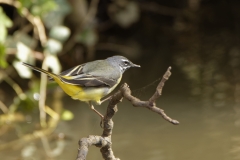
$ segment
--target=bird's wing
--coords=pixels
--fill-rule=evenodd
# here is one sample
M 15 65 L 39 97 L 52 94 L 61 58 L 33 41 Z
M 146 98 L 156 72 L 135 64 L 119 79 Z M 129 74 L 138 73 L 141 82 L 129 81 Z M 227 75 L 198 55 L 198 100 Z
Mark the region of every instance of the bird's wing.
M 112 79 L 113 78 L 103 77 L 93 73 L 96 73 L 94 72 L 84 72 L 84 68 L 85 64 L 81 64 L 83 65 L 79 65 L 63 72 L 59 75 L 60 78 L 63 82 L 74 85 L 78 85 L 88 87 L 98 87 L 102 86 L 111 87 L 115 85 L 116 84 L 116 80 Z
M 83 68 L 85 65 L 86 64 L 82 64 L 77 66 L 76 66 L 67 70 L 60 73 L 60 76 L 74 76 L 79 75 L 83 73 Z

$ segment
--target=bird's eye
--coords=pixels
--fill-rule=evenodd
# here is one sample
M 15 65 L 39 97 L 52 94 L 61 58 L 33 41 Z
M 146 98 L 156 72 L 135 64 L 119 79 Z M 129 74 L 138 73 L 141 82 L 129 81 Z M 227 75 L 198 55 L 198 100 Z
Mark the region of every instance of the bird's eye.
M 125 66 L 129 65 L 129 62 L 128 61 L 124 61 L 124 65 L 127 65 Z

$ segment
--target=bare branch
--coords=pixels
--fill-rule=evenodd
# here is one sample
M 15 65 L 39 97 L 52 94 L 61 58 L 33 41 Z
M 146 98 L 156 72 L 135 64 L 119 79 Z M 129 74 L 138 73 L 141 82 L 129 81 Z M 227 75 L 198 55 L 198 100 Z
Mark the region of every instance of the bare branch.
M 121 160 L 119 159 L 114 157 L 113 152 L 111 148 L 111 139 L 108 137 L 106 137 L 98 136 L 91 135 L 87 138 L 82 138 L 79 142 L 79 146 L 77 158 L 76 160 L 86 160 L 86 158 L 88 151 L 88 147 L 92 145 L 96 145 L 94 146 L 101 148 L 101 151 L 104 159 L 111 160 Z
M 149 100 L 150 101 L 142 101 L 135 97 L 131 95 L 131 91 L 127 84 L 125 83 L 120 89 L 124 97 L 129 100 L 132 104 L 133 106 L 138 107 L 144 107 L 150 110 L 159 114 L 166 120 L 171 123 L 175 125 L 179 124 L 180 123 L 176 120 L 172 119 L 165 114 L 163 110 L 157 107 L 155 101 L 156 101 L 158 97 L 160 97 L 162 93 L 162 89 L 165 83 L 169 78 L 171 75 L 171 71 L 170 73 L 171 68 L 170 66 L 164 75 L 162 79 L 158 85 L 156 91 L 153 95 Z
M 162 93 L 162 89 L 165 83 L 169 78 L 171 75 L 171 67 L 169 67 L 158 85 L 156 89 L 156 91 L 148 101 L 142 101 L 135 97 L 131 95 L 131 91 L 129 87 L 126 83 L 123 84 L 120 89 L 116 93 L 112 95 L 103 121 L 103 132 L 101 136 L 90 136 L 87 138 L 82 138 L 79 142 L 79 148 L 77 158 L 77 160 L 85 160 L 88 152 L 88 148 L 92 145 L 94 145 L 101 148 L 100 150 L 104 159 L 107 160 L 120 160 L 119 158 L 115 158 L 112 149 L 111 137 L 114 124 L 112 120 L 112 118 L 118 110 L 117 108 L 117 104 L 121 102 L 123 98 L 125 98 L 131 102 L 133 106 L 138 107 L 144 107 L 152 111 L 157 113 L 163 117 L 166 120 L 171 123 L 175 125 L 179 124 L 179 122 L 178 121 L 171 118 L 165 114 L 164 110 L 160 109 L 162 108 L 157 107 L 155 101 L 160 97 Z
M 4 113 L 8 113 L 9 110 L 7 106 L 0 100 L 0 108 L 3 112 Z
M 162 89 L 165 83 L 169 78 L 171 76 L 171 72 L 169 71 L 171 71 L 171 67 L 169 67 L 165 73 L 162 79 L 158 85 L 156 89 L 156 91 L 153 95 L 149 100 L 149 102 L 153 104 L 154 102 L 155 104 L 156 99 L 161 96 L 162 92 Z
M 43 53 L 41 52 L 36 51 L 32 50 L 32 52 L 31 50 L 32 54 L 35 59 L 43 61 L 45 57 Z M 11 55 L 16 55 L 17 53 L 17 49 L 15 48 L 6 48 L 6 54 Z

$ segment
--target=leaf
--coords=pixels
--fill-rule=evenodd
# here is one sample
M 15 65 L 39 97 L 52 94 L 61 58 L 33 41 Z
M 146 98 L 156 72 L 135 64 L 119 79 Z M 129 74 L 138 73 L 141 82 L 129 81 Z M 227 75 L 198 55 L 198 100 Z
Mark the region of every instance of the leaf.
M 7 16 L 6 15 L 3 11 L 1 5 L 0 8 L 0 23 L 1 21 L 0 25 L 2 25 L 6 27 L 12 27 L 12 23 L 11 19 L 7 18 L 9 17 Z
M 16 61 L 14 61 L 13 64 L 14 67 L 18 73 L 21 78 L 28 78 L 28 79 L 32 77 L 32 70 L 29 68 L 23 65 L 22 66 L 22 62 Z
M 0 24 L 0 43 L 4 43 L 7 35 L 7 29 L 5 28 L 6 27 Z
M 18 31 L 16 31 L 13 36 L 8 36 L 5 43 L 6 47 L 11 48 L 17 48 L 17 43 L 21 42 L 22 43 L 28 47 L 32 49 L 35 49 L 37 45 L 37 40 L 31 37 L 24 32 Z
M 34 145 L 36 144 L 31 143 L 27 143 L 29 144 L 24 145 L 23 149 L 21 151 L 21 159 L 32 159 L 32 157 L 33 157 L 37 154 L 38 150 L 38 148 Z
M 49 12 L 42 17 L 43 19 L 44 24 L 45 24 L 48 29 L 53 28 L 51 27 L 59 25 L 63 24 L 63 21 L 65 17 L 69 12 L 70 14 L 71 8 L 67 0 L 55 0 L 55 2 L 57 6 L 57 8 Z
M 72 112 L 68 110 L 64 110 L 62 113 L 61 118 L 63 120 L 68 121 L 73 119 L 74 118 L 74 114 Z
M 3 11 L 1 5 L 0 7 L 0 43 L 4 43 L 7 36 L 7 28 L 12 26 L 12 21 L 7 17 Z
M 28 94 L 25 99 L 19 99 L 19 97 L 16 97 L 14 98 L 18 100 L 14 100 L 16 106 L 18 107 L 17 110 L 27 113 L 29 113 L 33 111 L 33 110 L 37 108 L 37 100 L 36 102 L 33 98 L 33 95 L 32 94 Z
M 58 41 L 54 39 L 48 39 L 46 47 L 46 51 L 51 54 L 55 54 L 55 55 L 61 51 L 62 49 L 62 44 Z
M 55 1 L 53 0 L 42 0 L 40 1 L 36 1 L 38 2 L 34 4 L 31 8 L 31 12 L 33 15 L 42 17 L 46 15 L 48 13 L 52 11 L 57 9 L 58 7 Z
M 49 68 L 53 70 L 51 71 L 56 74 L 59 74 L 61 70 L 61 65 L 57 57 L 55 56 L 57 55 L 48 54 L 46 57 L 46 63 Z
M 109 6 L 109 14 L 112 19 L 122 27 L 126 28 L 133 24 L 134 23 L 139 19 L 140 15 L 139 7 L 137 3 L 136 2 L 128 1 L 127 4 L 126 3 L 124 7 L 119 7 L 118 4 L 113 3 L 113 4 Z
M 54 26 L 50 31 L 49 37 L 60 41 L 63 42 L 69 37 L 70 33 L 70 29 L 64 26 Z
M 14 38 L 15 42 L 18 42 L 19 41 L 23 43 L 27 46 L 32 49 L 36 47 L 37 43 L 36 39 L 35 39 L 28 35 L 24 32 L 21 32 L 19 31 L 14 33 Z
M 28 8 L 30 8 L 31 4 L 32 6 L 32 1 L 26 0 L 19 0 L 20 4 L 21 2 L 21 7 Z
M 98 40 L 98 37 L 94 29 L 90 29 L 88 28 L 84 30 L 83 29 L 83 33 L 82 31 L 78 38 L 79 42 L 80 42 L 88 46 L 91 46 L 96 44 Z
M 18 42 L 17 45 L 17 51 L 16 55 L 19 60 L 23 62 L 26 62 L 32 64 L 35 62 L 35 58 L 34 58 L 32 50 L 27 46 L 21 42 Z
M 0 67 L 2 68 L 6 68 L 8 65 L 8 63 L 6 62 L 5 53 L 6 55 L 5 50 L 5 46 L 4 45 L 0 43 Z
M 20 77 L 25 78 L 31 78 L 32 76 L 32 71 L 31 69 L 27 67 L 22 65 L 22 62 L 26 62 L 27 63 L 33 64 L 35 63 L 35 59 L 33 55 L 32 50 L 27 46 L 21 42 L 18 42 L 17 45 L 17 51 L 16 56 L 21 62 L 20 62 L 16 60 L 13 63 L 14 68 L 16 69 Z

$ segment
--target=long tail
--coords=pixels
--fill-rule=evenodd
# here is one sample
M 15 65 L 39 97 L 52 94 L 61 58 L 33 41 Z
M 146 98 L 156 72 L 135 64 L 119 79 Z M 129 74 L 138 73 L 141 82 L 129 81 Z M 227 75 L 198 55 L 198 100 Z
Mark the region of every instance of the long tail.
M 47 74 L 49 76 L 54 79 L 59 77 L 58 76 L 58 75 L 55 74 L 42 69 L 29 64 L 22 62 L 23 65 L 28 67 L 39 72 Z

